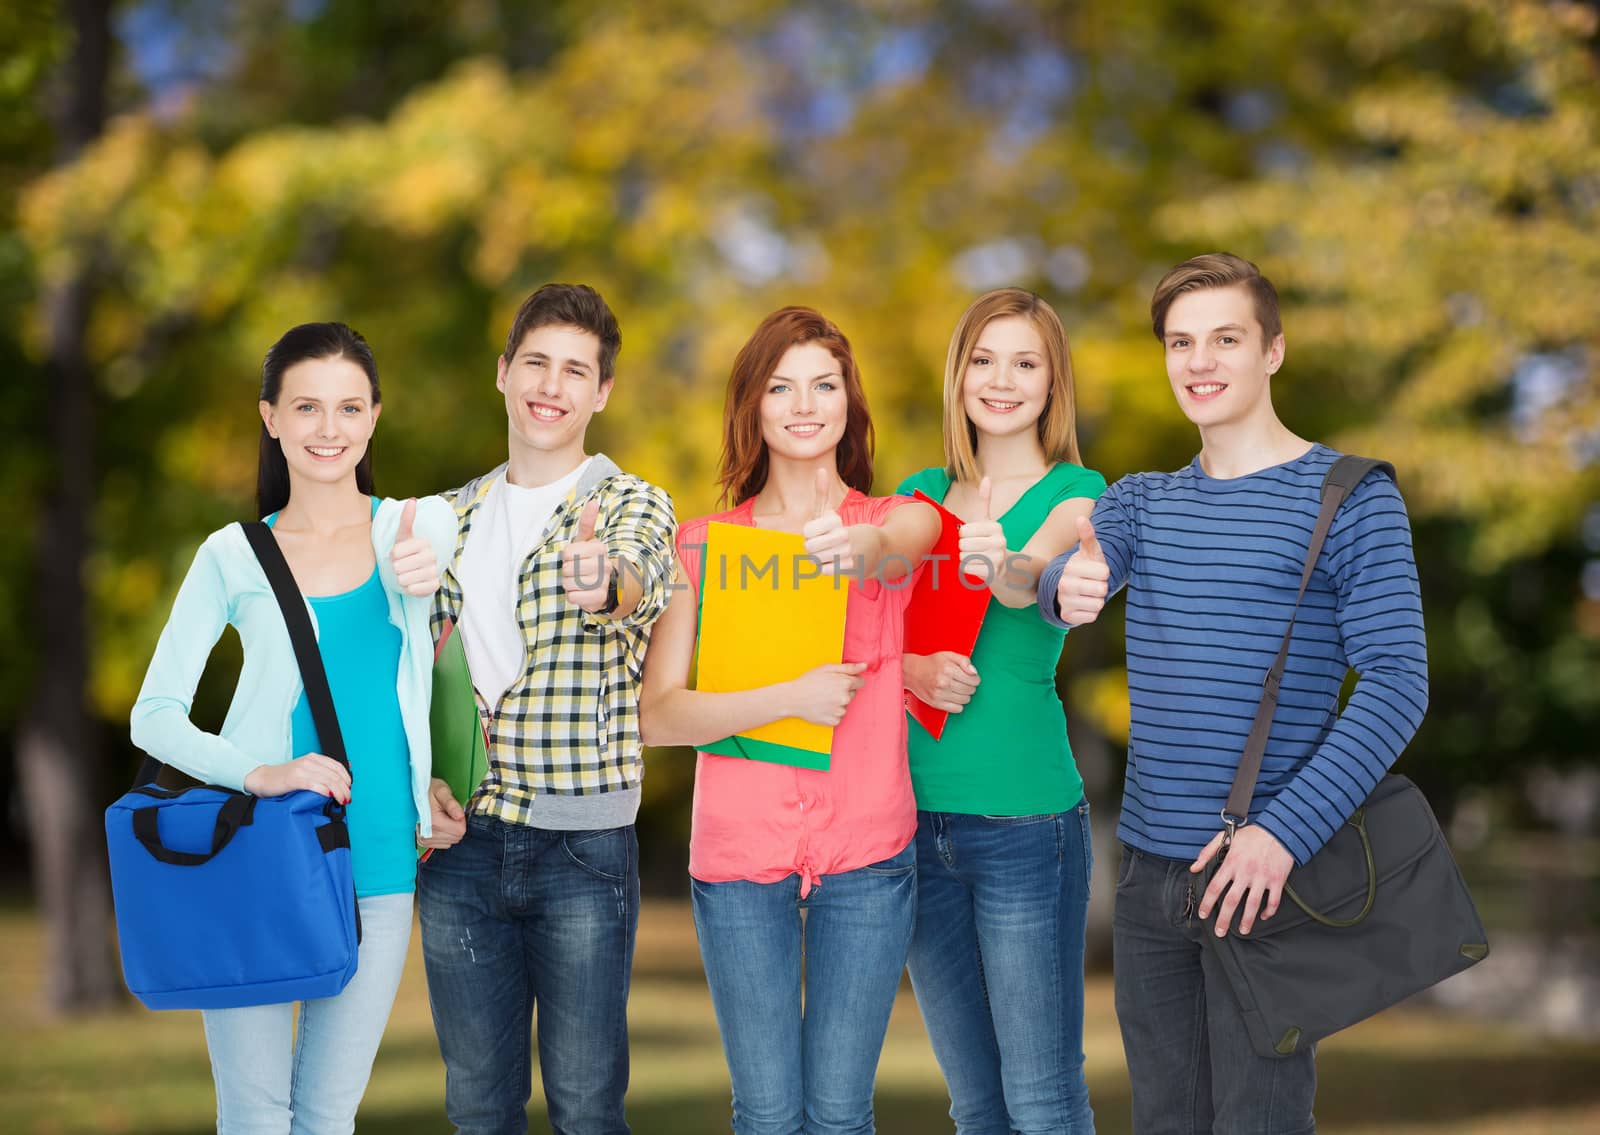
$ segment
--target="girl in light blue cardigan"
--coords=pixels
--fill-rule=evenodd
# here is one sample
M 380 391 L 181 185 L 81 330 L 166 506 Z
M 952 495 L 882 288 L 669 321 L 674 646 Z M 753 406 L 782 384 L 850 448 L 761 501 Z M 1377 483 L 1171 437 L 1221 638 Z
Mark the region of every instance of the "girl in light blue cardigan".
M 428 709 L 433 648 L 427 619 L 440 565 L 454 553 L 455 511 L 439 497 L 403 502 L 373 497 L 369 443 L 381 410 L 376 364 L 364 338 L 342 323 L 313 323 L 292 328 L 269 350 L 263 367 L 258 502 L 308 603 L 350 762 L 350 770 L 321 752 L 288 633 L 274 594 L 240 527 L 232 524 L 206 538 L 181 586 L 131 715 L 132 741 L 151 756 L 202 781 L 266 797 L 307 789 L 345 802 L 362 932 L 357 974 L 338 996 L 302 1003 L 297 1026 L 292 1004 L 205 1011 L 203 1017 L 217 1094 L 219 1132 L 334 1135 L 350 1132 L 395 995 L 410 938 L 417 840 L 440 841 L 431 828 Z M 201 730 L 188 718 L 196 685 L 223 627 L 236 626 L 245 652 L 240 679 L 220 735 Z

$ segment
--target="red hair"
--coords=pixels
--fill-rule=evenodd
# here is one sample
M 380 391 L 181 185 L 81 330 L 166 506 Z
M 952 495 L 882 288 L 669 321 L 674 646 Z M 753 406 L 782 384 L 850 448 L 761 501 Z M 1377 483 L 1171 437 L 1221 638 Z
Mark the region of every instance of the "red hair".
M 811 308 L 790 306 L 766 316 L 738 353 L 730 375 L 725 402 L 723 449 L 719 473 L 723 502 L 737 505 L 762 491 L 769 473 L 769 454 L 761 432 L 760 403 L 783 355 L 794 346 L 816 342 L 831 353 L 839 365 L 848 404 L 844 433 L 835 450 L 836 471 L 845 483 L 863 493 L 870 492 L 873 474 L 874 431 L 856 360 L 846 338 L 836 325 Z

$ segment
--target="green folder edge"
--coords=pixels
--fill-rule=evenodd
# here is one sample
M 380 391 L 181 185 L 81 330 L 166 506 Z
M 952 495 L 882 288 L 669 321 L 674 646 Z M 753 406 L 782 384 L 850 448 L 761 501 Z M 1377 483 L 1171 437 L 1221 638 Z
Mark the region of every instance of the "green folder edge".
M 430 710 L 430 733 L 432 749 L 432 774 L 446 782 L 458 803 L 464 807 L 488 771 L 486 744 L 475 692 L 463 645 L 452 624 L 447 624 L 436 650 L 432 676 L 432 698 Z
M 816 752 L 739 735 L 735 735 L 700 747 L 700 751 L 724 756 L 737 757 L 805 768 L 820 771 L 828 771 L 830 767 L 830 754 Z
M 766 741 L 740 735 L 735 735 L 697 747 L 701 752 L 786 765 L 820 771 L 829 771 L 831 753 L 813 751 Z M 702 551 L 701 577 L 697 598 L 696 655 L 696 671 L 698 666 L 700 620 L 702 614 L 708 543 Z

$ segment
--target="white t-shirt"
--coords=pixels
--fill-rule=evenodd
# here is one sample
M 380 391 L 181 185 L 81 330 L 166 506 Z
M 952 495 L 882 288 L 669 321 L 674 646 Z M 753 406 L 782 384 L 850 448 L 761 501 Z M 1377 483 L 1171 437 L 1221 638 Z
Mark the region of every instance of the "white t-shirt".
M 462 606 L 458 627 L 475 688 L 491 710 L 524 670 L 527 649 L 517 620 L 518 582 L 524 560 L 543 539 L 556 508 L 565 500 L 588 466 L 592 457 L 558 480 L 542 486 L 522 487 L 510 483 L 502 472 L 473 516 L 456 575 L 462 591 Z

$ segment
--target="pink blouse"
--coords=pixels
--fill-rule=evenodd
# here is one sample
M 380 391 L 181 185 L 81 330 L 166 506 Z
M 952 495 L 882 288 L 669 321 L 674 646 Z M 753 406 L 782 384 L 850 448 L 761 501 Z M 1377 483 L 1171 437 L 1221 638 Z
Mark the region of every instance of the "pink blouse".
M 801 898 L 826 875 L 847 872 L 891 857 L 905 848 L 916 832 L 916 808 L 908 769 L 902 677 L 903 615 L 912 593 L 911 577 L 890 584 L 850 582 L 847 602 L 843 661 L 867 664 L 863 683 L 834 732 L 830 769 L 822 771 L 698 752 L 693 800 L 689 872 L 702 882 L 750 881 L 770 884 L 798 872 Z M 708 523 L 719 522 L 752 526 L 753 497 L 731 511 L 683 523 L 677 531 L 678 554 L 698 595 Z M 844 524 L 882 524 L 891 510 L 909 501 L 904 497 L 868 497 L 852 489 L 838 508 Z

